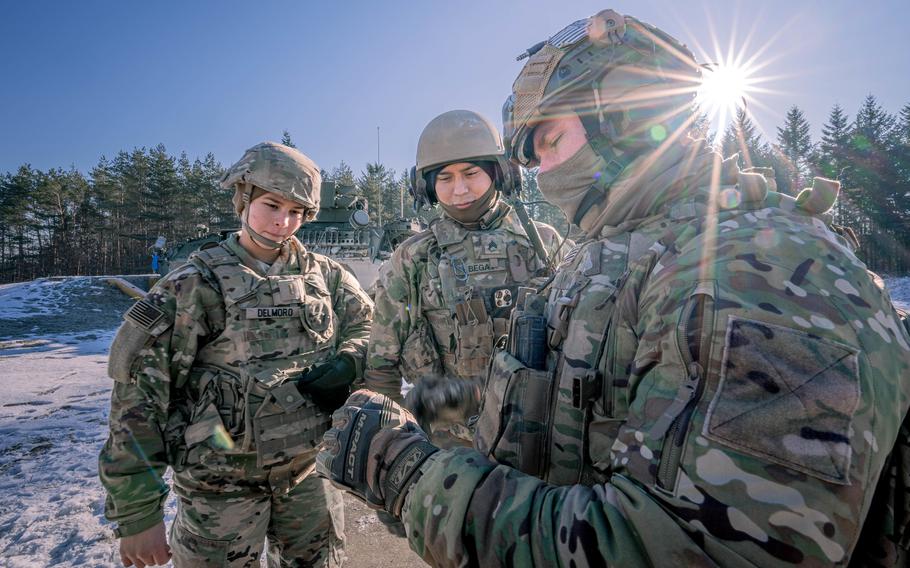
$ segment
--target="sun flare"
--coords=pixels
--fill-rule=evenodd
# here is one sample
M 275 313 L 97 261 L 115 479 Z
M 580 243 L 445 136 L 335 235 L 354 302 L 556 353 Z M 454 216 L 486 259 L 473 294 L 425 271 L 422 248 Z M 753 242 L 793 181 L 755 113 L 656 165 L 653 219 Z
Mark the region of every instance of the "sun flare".
M 748 89 L 748 71 L 742 68 L 723 65 L 719 65 L 706 70 L 698 94 L 705 105 L 713 107 L 736 107 L 741 105 Z
M 703 78 L 696 95 L 696 102 L 701 112 L 705 113 L 714 125 L 725 125 L 734 116 L 738 109 L 747 106 L 747 102 L 751 97 L 752 86 L 754 82 L 751 70 L 746 67 L 721 63 L 705 66 L 703 73 Z

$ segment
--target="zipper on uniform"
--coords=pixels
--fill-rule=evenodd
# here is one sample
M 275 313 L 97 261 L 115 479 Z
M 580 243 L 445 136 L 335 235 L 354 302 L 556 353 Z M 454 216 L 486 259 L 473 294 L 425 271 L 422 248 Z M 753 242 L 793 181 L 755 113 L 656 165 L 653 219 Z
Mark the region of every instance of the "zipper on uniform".
M 684 311 L 682 321 L 677 332 L 677 340 L 687 373 L 685 381 L 680 387 L 673 405 L 679 402 L 685 406 L 675 414 L 665 433 L 657 475 L 657 484 L 662 489 L 671 490 L 675 485 L 686 437 L 691 419 L 705 388 L 704 373 L 710 353 L 710 339 L 713 333 L 713 283 L 705 282 L 699 284 L 690 298 Z M 692 332 L 698 333 L 692 342 L 689 338 Z

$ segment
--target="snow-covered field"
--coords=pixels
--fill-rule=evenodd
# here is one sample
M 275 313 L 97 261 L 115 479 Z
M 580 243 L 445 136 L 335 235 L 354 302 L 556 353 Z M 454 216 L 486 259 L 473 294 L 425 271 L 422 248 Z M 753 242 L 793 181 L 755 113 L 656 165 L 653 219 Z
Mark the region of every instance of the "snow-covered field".
M 107 348 L 130 300 L 98 278 L 77 277 L 62 279 L 45 279 L 0 287 L 0 475 L 0 566 L 19 567 L 71 566 L 119 566 L 115 540 L 103 516 L 103 494 L 96 471 L 97 453 L 105 439 L 111 381 L 106 377 Z M 885 279 L 896 303 L 910 310 L 910 278 Z M 366 516 L 348 520 L 350 530 L 370 521 Z M 168 502 L 167 517 L 173 517 L 173 501 Z M 406 559 L 398 554 L 399 563 Z
M 100 279 L 90 278 L 48 279 L 0 287 L 0 441 L 0 565 L 13 567 L 74 566 L 115 566 L 119 561 L 113 536 L 103 517 L 103 494 L 97 476 L 97 453 L 106 438 L 111 382 L 106 376 L 107 350 L 123 312 L 132 302 Z

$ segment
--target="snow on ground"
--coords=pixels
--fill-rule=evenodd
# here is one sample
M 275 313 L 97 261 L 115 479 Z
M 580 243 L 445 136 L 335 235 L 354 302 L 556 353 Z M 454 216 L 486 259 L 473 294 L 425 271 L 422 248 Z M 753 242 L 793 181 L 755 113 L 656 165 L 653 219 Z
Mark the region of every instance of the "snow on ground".
M 119 557 L 110 525 L 103 519 L 104 494 L 97 477 L 97 455 L 106 438 L 111 382 L 106 375 L 107 349 L 123 314 L 132 302 L 98 278 L 72 277 L 0 286 L 0 503 L 0 564 L 13 568 L 55 566 L 119 566 Z M 348 519 L 348 536 L 355 546 L 349 555 L 361 561 L 387 547 L 394 555 L 386 565 L 418 565 L 403 541 L 391 540 L 361 524 L 375 522 L 371 512 L 349 508 L 349 512 L 357 511 L 357 517 Z M 896 304 L 910 310 L 910 277 L 884 279 Z M 165 506 L 168 521 L 174 516 L 173 498 Z M 130 278 L 134 284 L 144 285 L 141 278 Z
M 0 287 L 0 416 L 0 565 L 14 567 L 75 566 L 119 566 L 114 537 L 103 516 L 103 494 L 97 475 L 97 454 L 106 438 L 111 382 L 106 376 L 107 351 L 123 312 L 132 302 L 101 279 L 87 278 L 46 279 Z
M 885 284 L 891 296 L 892 302 L 899 308 L 910 310 L 910 277 L 884 277 Z

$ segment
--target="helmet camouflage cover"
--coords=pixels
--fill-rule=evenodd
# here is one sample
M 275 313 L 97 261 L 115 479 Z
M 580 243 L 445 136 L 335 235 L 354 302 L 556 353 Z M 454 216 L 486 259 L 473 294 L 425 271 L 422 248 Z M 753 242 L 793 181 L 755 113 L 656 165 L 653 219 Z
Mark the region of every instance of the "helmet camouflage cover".
M 308 157 L 296 149 L 274 142 L 263 142 L 248 149 L 240 160 L 228 168 L 221 181 L 221 186 L 227 189 L 248 184 L 279 195 L 302 205 L 308 209 L 306 220 L 311 220 L 318 211 L 320 202 L 321 176 L 318 166 Z
M 591 143 L 600 152 L 605 140 L 617 152 L 653 147 L 693 120 L 694 96 L 701 79 L 700 68 L 690 50 L 675 38 L 648 24 L 608 9 L 588 18 L 576 21 L 545 41 L 530 48 L 518 58 L 528 60 L 513 85 L 513 93 L 503 107 L 506 149 L 511 159 L 526 167 L 538 166 L 531 142 L 533 129 L 541 120 L 572 113 L 581 117 Z

